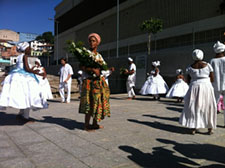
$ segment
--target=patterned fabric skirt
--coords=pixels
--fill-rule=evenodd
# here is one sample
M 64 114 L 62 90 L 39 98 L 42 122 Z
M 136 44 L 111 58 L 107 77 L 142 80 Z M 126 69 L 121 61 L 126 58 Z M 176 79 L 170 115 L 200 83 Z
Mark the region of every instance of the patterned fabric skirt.
M 83 82 L 81 96 L 80 102 L 79 113 L 83 113 L 86 114 L 90 113 L 94 119 L 96 119 L 98 122 L 104 119 L 105 115 L 106 116 L 110 117 L 110 106 L 109 102 L 110 92 L 109 88 L 106 82 L 105 81 L 104 77 L 100 77 L 100 79 L 85 79 Z

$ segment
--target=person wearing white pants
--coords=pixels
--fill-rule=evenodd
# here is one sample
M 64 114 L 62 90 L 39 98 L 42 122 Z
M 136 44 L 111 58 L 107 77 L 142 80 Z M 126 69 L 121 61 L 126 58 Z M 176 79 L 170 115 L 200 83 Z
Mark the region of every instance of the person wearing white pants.
M 133 59 L 129 57 L 128 60 L 128 62 L 130 66 L 129 65 L 129 70 L 126 72 L 124 73 L 128 75 L 127 81 L 126 84 L 128 96 L 128 100 L 135 99 L 135 94 L 134 90 L 136 79 L 136 66 L 133 62 Z
M 225 49 L 225 45 L 222 43 L 218 41 L 214 44 L 213 48 L 216 55 L 210 62 L 214 70 L 214 82 L 211 84 L 213 84 L 215 96 L 217 103 L 219 102 L 220 95 L 225 96 L 225 70 L 224 72 L 225 66 L 225 53 L 224 55 Z M 224 128 L 225 126 L 225 112 L 224 114 Z
M 72 80 L 73 70 L 71 66 L 67 63 L 65 58 L 62 58 L 61 61 L 62 66 L 60 70 L 60 78 L 59 91 L 61 98 L 61 102 L 65 102 L 70 103 L 71 95 L 71 88 Z M 67 98 L 65 98 L 65 90 L 67 90 Z

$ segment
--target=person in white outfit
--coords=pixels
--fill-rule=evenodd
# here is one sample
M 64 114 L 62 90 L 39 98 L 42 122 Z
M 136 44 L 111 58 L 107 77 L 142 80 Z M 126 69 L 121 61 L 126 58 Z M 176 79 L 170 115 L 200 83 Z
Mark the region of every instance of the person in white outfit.
M 2 86 L 2 91 L 0 95 L 0 107 L 12 107 L 18 109 L 20 109 L 19 116 L 18 114 L 17 119 L 25 121 L 32 121 L 29 116 L 30 109 L 36 110 L 35 109 L 47 108 L 47 103 L 41 96 L 41 89 L 39 85 L 39 81 L 35 75 L 35 74 L 39 74 L 39 70 L 34 70 L 30 69 L 28 62 L 28 57 L 31 53 L 31 49 L 28 42 L 22 42 L 24 43 L 19 43 L 17 46 L 18 51 L 21 53 L 17 58 L 16 68 L 12 70 L 2 83 L 3 87 Z
M 179 122 L 181 125 L 187 127 L 191 129 L 191 134 L 195 134 L 196 129 L 204 128 L 208 128 L 208 133 L 209 135 L 213 133 L 212 129 L 216 129 L 217 119 L 217 106 L 214 94 L 214 90 L 212 86 L 213 79 L 213 70 L 212 66 L 208 63 L 202 61 L 204 56 L 203 51 L 195 48 L 192 55 L 195 62 L 190 66 L 186 70 L 188 77 L 188 84 L 190 81 L 189 89 L 184 99 L 185 103 L 184 104 L 184 108 L 180 117 Z
M 44 67 L 41 66 L 41 62 L 40 59 L 37 58 L 35 61 L 35 66 L 31 69 L 35 70 L 39 70 L 39 75 L 36 75 L 39 81 L 39 85 L 41 86 L 42 96 L 45 101 L 50 100 L 48 99 L 53 99 L 53 97 L 51 89 L 49 82 L 47 78 L 47 74 Z
M 160 100 L 160 94 L 165 94 L 167 92 L 168 88 L 168 87 L 162 76 L 158 73 L 160 72 L 158 67 L 160 66 L 160 61 L 155 61 L 151 63 L 153 64 L 152 65 L 153 69 L 150 74 L 150 76 L 149 76 L 144 84 L 141 89 L 140 92 L 142 95 L 147 95 L 149 94 L 153 95 L 153 99 L 156 100 L 156 99 Z
M 109 77 L 115 70 L 115 68 L 113 67 L 109 68 L 111 69 L 106 70 L 102 70 L 101 73 L 103 77 L 104 77 L 107 84 L 109 85 L 109 80 L 108 82 Z
M 166 96 L 168 98 L 177 98 L 177 102 L 180 103 L 181 103 L 189 88 L 188 84 L 185 82 L 185 78 L 184 78 L 182 69 L 178 69 L 176 70 L 176 74 L 177 74 L 175 83 L 174 83 L 168 92 Z
M 128 71 L 124 73 L 127 75 L 128 75 L 127 81 L 126 84 L 128 96 L 128 100 L 136 99 L 135 98 L 135 94 L 134 90 L 136 79 L 136 66 L 133 62 L 133 59 L 129 57 L 128 59 L 129 67 Z
M 215 53 L 216 53 L 216 56 L 212 59 L 210 63 L 212 66 L 214 70 L 214 73 L 215 79 L 213 83 L 214 90 L 215 94 L 215 97 L 218 104 L 221 95 L 224 96 L 225 96 L 225 58 L 224 54 L 225 50 L 225 45 L 218 41 L 218 42 L 214 44 L 213 48 Z M 224 129 L 225 127 L 225 112 L 224 114 Z
M 72 80 L 73 70 L 71 66 L 67 63 L 65 58 L 62 58 L 61 60 L 61 64 L 62 66 L 59 73 L 60 73 L 60 78 L 59 91 L 61 98 L 61 102 L 65 102 L 65 99 L 67 103 L 70 103 L 71 95 L 71 88 Z M 67 98 L 65 98 L 65 90 L 67 90 Z

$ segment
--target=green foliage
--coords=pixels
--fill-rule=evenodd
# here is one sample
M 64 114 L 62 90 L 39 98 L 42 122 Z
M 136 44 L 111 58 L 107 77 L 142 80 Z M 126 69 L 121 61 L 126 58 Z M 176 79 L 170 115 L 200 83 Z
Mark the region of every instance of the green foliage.
M 128 75 L 124 73 L 129 71 L 125 68 L 123 67 L 121 68 L 120 69 L 120 77 L 123 78 L 127 78 L 128 76 Z
M 82 66 L 93 68 L 99 68 L 103 70 L 108 70 L 108 67 L 104 60 L 98 60 L 96 59 L 96 55 L 89 50 L 88 50 L 84 47 L 84 43 L 80 41 L 76 42 L 76 43 L 70 40 L 66 42 L 67 44 L 66 51 L 72 54 L 77 58 L 81 65 Z
M 161 19 L 154 18 L 150 18 L 150 19 L 143 21 L 141 25 L 140 26 L 141 31 L 149 33 L 155 34 L 161 31 L 162 31 L 163 23 Z
M 48 43 L 53 44 L 54 44 L 54 37 L 52 33 L 53 32 L 44 32 L 43 34 L 36 37 L 36 40 Z

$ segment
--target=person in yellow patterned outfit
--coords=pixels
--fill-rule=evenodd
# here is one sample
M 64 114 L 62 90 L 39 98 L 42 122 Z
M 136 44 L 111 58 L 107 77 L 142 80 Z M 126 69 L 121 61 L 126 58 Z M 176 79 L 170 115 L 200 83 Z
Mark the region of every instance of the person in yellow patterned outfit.
M 82 87 L 81 96 L 80 102 L 79 113 L 84 113 L 85 115 L 85 119 L 84 130 L 89 131 L 101 128 L 103 128 L 103 126 L 97 124 L 107 116 L 110 117 L 110 106 L 109 101 L 110 91 L 105 79 L 101 74 L 101 69 L 99 68 L 94 68 L 82 66 L 82 69 L 84 72 L 83 76 L 82 74 L 83 79 L 83 83 Z M 97 34 L 96 33 L 92 33 L 88 36 L 88 40 L 90 47 L 91 52 L 95 55 L 97 59 L 101 59 L 104 61 L 102 57 L 97 51 L 98 45 L 99 45 L 101 41 L 101 37 Z M 93 123 L 94 124 L 90 125 L 90 120 L 91 116 L 93 119 Z

